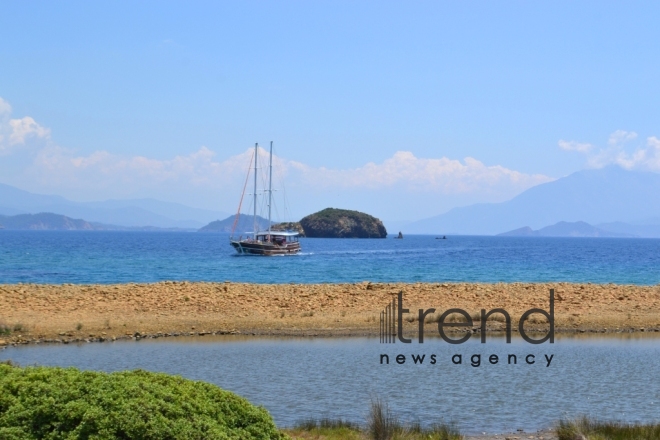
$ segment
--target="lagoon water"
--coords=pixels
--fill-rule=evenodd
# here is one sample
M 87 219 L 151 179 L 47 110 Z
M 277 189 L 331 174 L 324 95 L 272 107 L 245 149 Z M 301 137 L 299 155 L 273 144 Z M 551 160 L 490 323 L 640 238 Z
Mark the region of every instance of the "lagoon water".
M 452 346 L 439 339 L 429 339 L 423 344 L 380 344 L 377 338 L 311 339 L 267 339 L 207 336 L 202 338 L 162 339 L 96 344 L 11 347 L 0 352 L 0 359 L 11 359 L 22 365 L 54 365 L 108 371 L 139 368 L 182 375 L 188 378 L 208 381 L 235 392 L 269 409 L 279 426 L 290 426 L 305 418 L 341 418 L 364 424 L 371 397 L 379 397 L 386 400 L 396 415 L 404 421 L 421 423 L 454 422 L 466 433 L 497 433 L 521 428 L 528 432 L 552 426 L 559 419 L 584 414 L 603 419 L 631 422 L 656 422 L 660 406 L 660 339 L 635 337 L 623 338 L 559 338 L 552 344 L 532 345 L 518 339 L 507 345 L 503 339 L 493 339 L 481 344 L 473 339 L 462 345 Z M 410 354 L 427 355 L 422 365 L 413 363 Z M 481 366 L 473 367 L 468 358 L 481 353 Z M 454 354 L 463 354 L 463 365 L 454 365 L 451 359 Z M 379 364 L 380 354 L 390 354 L 390 365 Z M 518 354 L 517 365 L 506 363 L 508 354 Z M 400 366 L 394 359 L 397 354 L 406 354 L 406 362 Z M 498 365 L 489 364 L 488 357 L 493 354 L 499 355 Z M 535 354 L 534 364 L 526 364 L 525 356 Z M 437 364 L 430 365 L 430 354 L 436 354 Z M 554 355 L 551 364 L 547 366 L 545 355 Z
M 153 282 L 163 280 L 226 281 L 269 283 L 325 283 L 372 281 L 377 282 L 541 282 L 558 281 L 633 284 L 647 285 L 660 283 L 660 239 L 496 237 L 476 236 L 450 236 L 445 240 L 438 240 L 433 236 L 406 236 L 403 240 L 387 239 L 301 239 L 303 251 L 300 255 L 268 258 L 238 256 L 230 246 L 226 234 L 155 232 L 47 231 L 0 231 L 0 283 L 102 283 Z

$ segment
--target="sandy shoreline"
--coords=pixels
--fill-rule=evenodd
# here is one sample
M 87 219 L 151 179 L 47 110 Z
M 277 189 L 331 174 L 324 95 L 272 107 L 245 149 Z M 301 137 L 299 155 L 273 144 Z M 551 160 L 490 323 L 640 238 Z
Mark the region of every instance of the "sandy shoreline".
M 75 285 L 0 284 L 0 345 L 48 341 L 63 342 L 188 334 L 239 334 L 312 336 L 378 335 L 380 312 L 399 291 L 404 291 L 404 303 L 414 317 L 418 308 L 435 308 L 438 312 L 457 307 L 476 314 L 483 308 L 487 310 L 499 307 L 508 310 L 515 324 L 523 312 L 531 308 L 549 309 L 549 289 L 556 289 L 555 320 L 557 332 L 601 332 L 660 331 L 660 286 L 646 286 L 555 283 L 426 283 L 286 284 L 271 285 L 235 283 L 175 282 L 169 281 L 151 284 Z M 405 322 L 406 332 L 416 333 L 418 322 Z M 503 324 L 489 321 L 489 330 L 497 331 Z M 437 331 L 437 325 L 427 324 L 428 332 Z M 546 327 L 539 322 L 530 326 L 540 329 Z

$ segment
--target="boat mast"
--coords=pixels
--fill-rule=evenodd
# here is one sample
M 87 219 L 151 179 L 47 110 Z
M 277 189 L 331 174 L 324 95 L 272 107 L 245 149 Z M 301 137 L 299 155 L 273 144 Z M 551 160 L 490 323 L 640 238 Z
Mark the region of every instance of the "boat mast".
M 272 194 L 272 149 L 273 143 L 271 140 L 270 145 L 269 170 L 269 186 L 268 193 L 269 191 L 268 210 L 268 237 L 270 241 L 271 223 L 271 216 Z
M 257 170 L 258 148 L 258 143 L 255 143 L 255 150 L 254 173 L 254 195 L 253 193 L 254 198 L 253 209 L 254 207 L 253 214 L 253 218 L 254 236 L 255 242 L 257 238 Z

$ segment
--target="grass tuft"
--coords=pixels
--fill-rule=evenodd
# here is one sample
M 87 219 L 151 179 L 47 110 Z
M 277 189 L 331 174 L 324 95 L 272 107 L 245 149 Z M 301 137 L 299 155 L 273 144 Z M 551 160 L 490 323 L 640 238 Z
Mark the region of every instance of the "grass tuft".
M 397 418 L 392 413 L 388 404 L 379 398 L 374 398 L 371 402 L 369 415 L 367 423 L 367 431 L 371 439 L 376 440 L 390 440 L 394 438 L 395 433 L 402 431 L 402 430 Z
M 0 323 L 0 336 L 4 336 L 12 334 L 11 333 L 11 328 L 7 325 L 1 322 Z
M 306 419 L 296 424 L 295 429 L 310 431 L 317 430 L 326 430 L 341 429 L 343 428 L 356 431 L 360 429 L 359 425 L 342 419 L 335 419 L 323 418 L 318 420 L 316 419 Z
M 564 420 L 560 421 L 556 429 L 559 440 L 634 440 L 656 440 L 660 439 L 660 424 L 639 425 L 614 422 L 604 422 L 590 419 L 586 416 L 572 420 Z

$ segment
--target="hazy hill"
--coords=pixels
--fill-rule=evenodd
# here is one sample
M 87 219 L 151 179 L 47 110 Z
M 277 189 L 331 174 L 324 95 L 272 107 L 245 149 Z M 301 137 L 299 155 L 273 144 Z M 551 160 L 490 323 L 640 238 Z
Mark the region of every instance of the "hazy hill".
M 35 214 L 20 214 L 12 216 L 6 216 L 0 215 L 0 229 L 13 230 L 84 230 L 107 231 L 184 231 L 187 229 L 177 228 L 160 228 L 151 226 L 131 227 L 90 222 L 82 219 L 74 219 L 63 215 L 51 213 L 39 213 Z
M 522 236 L 551 237 L 632 237 L 635 235 L 606 231 L 593 226 L 585 222 L 580 221 L 578 222 L 559 222 L 553 225 L 542 228 L 538 230 L 533 230 L 529 227 L 525 227 L 499 234 L 499 236 L 514 236 L 518 237 Z
M 593 224 L 617 222 L 633 223 L 641 219 L 660 217 L 660 174 L 655 173 L 626 171 L 618 167 L 610 167 L 598 170 L 588 170 L 577 172 L 555 181 L 539 185 L 529 189 L 507 202 L 488 204 L 477 204 L 459 208 L 455 208 L 444 214 L 409 224 L 403 233 L 450 233 L 490 235 L 517 228 L 522 224 L 536 229 L 562 221 L 572 222 L 583 221 Z
M 98 228 L 83 219 L 74 219 L 61 215 L 50 213 L 41 213 L 37 214 L 21 214 L 13 216 L 0 216 L 0 225 L 7 230 L 94 230 Z
M 213 219 L 226 217 L 228 213 L 192 208 L 181 204 L 161 201 L 152 199 L 112 200 L 93 202 L 75 202 L 60 196 L 35 194 L 4 184 L 0 184 L 0 215 L 32 214 L 46 212 L 51 212 L 74 218 L 83 218 L 90 222 L 95 222 L 129 227 L 140 226 L 151 226 L 165 228 L 199 228 Z
M 600 229 L 608 231 L 634 235 L 639 237 L 652 238 L 660 238 L 660 224 L 653 224 L 654 219 L 647 220 L 648 224 L 632 224 L 621 222 L 616 222 L 606 223 L 595 225 Z
M 223 220 L 216 220 L 199 229 L 199 232 L 220 232 L 231 233 L 233 225 L 235 221 L 235 215 L 231 215 Z M 252 215 L 240 214 L 238 223 L 236 229 L 236 235 L 246 235 L 246 233 L 254 231 L 254 219 Z M 262 217 L 257 216 L 258 229 L 261 231 L 267 230 L 268 226 L 268 220 Z

